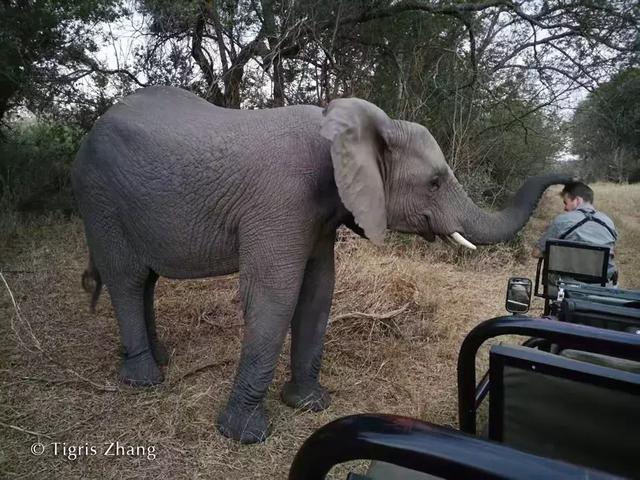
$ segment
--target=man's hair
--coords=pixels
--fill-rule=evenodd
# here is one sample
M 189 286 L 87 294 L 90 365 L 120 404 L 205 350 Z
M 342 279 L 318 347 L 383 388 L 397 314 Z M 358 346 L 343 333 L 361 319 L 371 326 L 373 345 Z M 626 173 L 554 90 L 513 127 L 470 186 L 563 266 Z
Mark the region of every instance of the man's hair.
M 589 203 L 593 203 L 594 197 L 594 193 L 592 189 L 587 185 L 581 182 L 573 182 L 565 185 L 561 193 L 562 196 L 567 195 L 573 200 L 577 197 L 581 197 L 584 201 Z

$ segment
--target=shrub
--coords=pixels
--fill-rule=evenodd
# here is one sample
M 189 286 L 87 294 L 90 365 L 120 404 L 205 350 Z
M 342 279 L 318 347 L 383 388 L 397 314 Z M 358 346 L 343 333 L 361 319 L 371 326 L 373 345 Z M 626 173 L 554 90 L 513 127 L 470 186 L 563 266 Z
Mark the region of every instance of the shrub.
M 456 176 L 471 199 L 477 204 L 484 207 L 488 206 L 492 206 L 495 202 L 499 202 L 504 194 L 504 189 L 492 178 L 491 173 L 487 168 L 476 168 L 473 172 L 463 171 L 457 171 Z
M 81 129 L 60 123 L 53 122 L 31 121 L 16 125 L 4 134 L 4 139 L 0 141 L 0 201 L 3 206 L 17 210 L 31 212 L 44 212 L 58 210 L 67 213 L 73 211 L 73 205 L 69 171 L 82 136 Z

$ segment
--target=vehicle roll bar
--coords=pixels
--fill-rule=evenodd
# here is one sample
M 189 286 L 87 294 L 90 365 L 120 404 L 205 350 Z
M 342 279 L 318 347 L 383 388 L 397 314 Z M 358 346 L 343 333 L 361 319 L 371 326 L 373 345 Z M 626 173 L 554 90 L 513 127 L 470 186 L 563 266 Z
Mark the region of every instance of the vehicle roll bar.
M 546 319 L 513 315 L 497 317 L 480 323 L 466 336 L 461 346 L 458 358 L 458 409 L 460 430 L 473 435 L 476 433 L 476 368 L 475 363 L 477 352 L 486 340 L 503 335 L 519 335 L 543 338 L 567 348 L 582 350 L 633 360 L 640 361 L 640 336 L 628 333 Z
M 357 459 L 372 459 L 390 463 L 443 478 L 467 478 L 492 480 L 503 479 L 535 479 L 546 480 L 552 478 L 591 480 L 617 478 L 607 474 L 519 451 L 503 445 L 478 438 L 453 429 L 438 426 L 412 418 L 379 414 L 363 414 L 344 417 L 327 424 L 312 434 L 304 443 L 294 458 L 289 475 L 289 480 L 324 480 L 326 475 L 334 465 Z

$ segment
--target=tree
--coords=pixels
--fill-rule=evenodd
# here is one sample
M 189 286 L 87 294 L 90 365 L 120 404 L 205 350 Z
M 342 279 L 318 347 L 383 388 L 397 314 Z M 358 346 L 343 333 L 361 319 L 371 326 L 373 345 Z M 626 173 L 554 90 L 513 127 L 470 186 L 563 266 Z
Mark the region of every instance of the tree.
M 99 21 L 112 21 L 121 13 L 115 0 L 68 0 L 62 1 L 30 0 L 3 0 L 0 4 L 0 122 L 11 108 L 26 102 L 34 109 L 43 108 L 60 95 L 70 91 L 79 73 L 84 75 L 101 69 L 96 63 L 91 61 L 89 54 L 97 49 L 92 27 Z
M 638 0 L 545 0 L 530 2 L 510 0 L 448 1 L 422 0 L 154 0 L 0 0 L 4 17 L 0 19 L 2 48 L 0 115 L 20 104 L 43 116 L 78 124 L 85 130 L 116 99 L 143 85 L 167 84 L 186 88 L 218 105 L 234 108 L 261 108 L 294 104 L 324 105 L 340 96 L 359 96 L 377 104 L 393 117 L 419 122 L 431 130 L 456 173 L 478 196 L 484 192 L 500 193 L 503 183 L 516 184 L 520 177 L 548 168 L 561 146 L 559 109 L 580 89 L 594 91 L 622 66 L 637 61 L 640 48 Z M 127 11 L 120 2 L 126 2 L 136 19 L 127 35 L 135 38 L 135 52 L 112 69 L 98 61 L 96 25 L 108 26 L 105 40 L 116 45 L 123 30 L 108 23 Z M 618 164 L 627 165 L 628 150 L 619 149 Z
M 579 105 L 572 122 L 572 128 L 574 152 L 578 155 L 593 179 L 604 178 L 621 182 L 626 181 L 630 174 L 640 167 L 640 68 L 628 68 L 621 71 L 593 92 Z
M 638 5 L 636 0 L 596 1 L 591 0 L 528 2 L 500 0 L 476 2 L 432 2 L 424 0 L 386 0 L 345 2 L 341 0 L 303 0 L 292 2 L 277 0 L 194 0 L 175 4 L 166 0 L 143 0 L 143 10 L 153 17 L 153 24 L 160 42 L 181 38 L 191 42 L 190 53 L 198 64 L 207 83 L 208 96 L 216 103 L 238 107 L 244 79 L 248 71 L 256 68 L 268 77 L 272 92 L 271 101 L 277 105 L 294 102 L 300 91 L 291 87 L 311 87 L 307 81 L 318 82 L 315 103 L 326 103 L 328 93 L 343 94 L 350 84 L 341 73 L 360 73 L 378 59 L 357 55 L 363 52 L 362 40 L 367 42 L 367 54 L 386 55 L 416 32 L 415 27 L 406 32 L 390 27 L 421 23 L 434 26 L 433 33 L 442 33 L 437 24 L 447 24 L 445 36 L 449 35 L 451 53 L 467 72 L 461 87 L 477 83 L 488 84 L 517 76 L 537 81 L 543 88 L 549 103 L 577 88 L 594 88 L 597 82 L 638 51 Z M 430 39 L 435 38 L 426 27 L 419 30 Z M 347 66 L 340 65 L 339 60 L 351 60 Z M 336 58 L 349 51 L 352 57 Z M 395 66 L 400 69 L 407 65 L 400 61 Z M 379 32 L 374 39 L 370 32 Z

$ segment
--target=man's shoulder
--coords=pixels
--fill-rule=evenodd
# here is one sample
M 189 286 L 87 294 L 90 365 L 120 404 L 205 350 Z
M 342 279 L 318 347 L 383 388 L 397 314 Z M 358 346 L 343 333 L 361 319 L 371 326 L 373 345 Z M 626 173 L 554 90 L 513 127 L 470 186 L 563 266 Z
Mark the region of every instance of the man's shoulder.
M 576 211 L 572 211 L 570 212 L 564 212 L 556 216 L 553 221 L 554 224 L 561 224 L 574 223 L 584 218 L 584 214 L 580 212 Z
M 600 211 L 596 210 L 594 216 L 604 222 L 613 227 L 614 226 L 614 222 L 613 221 L 609 216 L 604 213 Z

